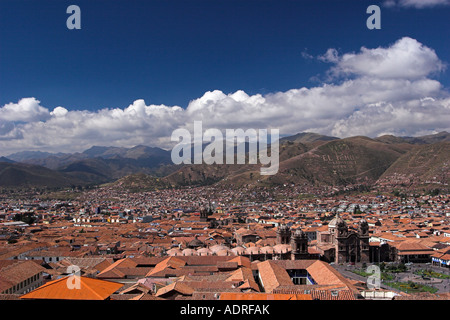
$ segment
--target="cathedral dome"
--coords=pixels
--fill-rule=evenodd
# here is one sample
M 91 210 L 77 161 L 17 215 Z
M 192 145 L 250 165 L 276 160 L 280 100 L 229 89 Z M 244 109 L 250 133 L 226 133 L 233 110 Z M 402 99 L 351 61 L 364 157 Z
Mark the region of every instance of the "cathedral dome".
M 203 247 L 204 245 L 204 243 L 195 236 L 195 238 L 188 243 L 188 247 L 190 248 L 194 248 Z
M 173 248 L 169 250 L 168 249 L 167 254 L 170 256 L 179 256 L 183 255 L 182 251 L 180 249 L 176 248 Z
M 251 255 L 249 254 L 251 254 L 255 255 L 260 253 L 260 251 L 258 247 L 254 246 L 253 247 L 249 247 L 245 249 L 245 254 Z
M 262 247 L 260 250 L 261 253 L 264 254 L 273 254 L 274 252 L 274 251 L 273 247 L 269 246 L 264 246 L 266 247 Z
M 300 228 L 297 228 L 294 233 L 294 235 L 293 233 L 294 238 L 301 238 L 305 236 L 305 235 L 304 231 Z
M 335 228 L 339 226 L 340 225 L 346 225 L 346 224 L 343 218 L 338 214 L 336 214 L 336 216 L 329 222 L 328 227 L 331 228 Z
M 188 248 L 183 250 L 182 251 L 182 255 L 185 256 L 196 256 L 197 254 L 197 253 L 194 249 L 190 249 Z
M 225 251 L 229 250 L 229 248 L 221 244 L 216 244 L 218 245 L 214 245 L 210 247 L 211 252 L 215 254 L 216 254 L 220 251 Z
M 275 253 L 280 254 L 284 253 L 291 252 L 292 249 L 290 244 L 278 244 L 272 247 Z
M 210 249 L 206 248 L 202 248 L 197 250 L 197 254 L 200 256 L 207 256 L 212 255 L 212 251 Z
M 290 228 L 285 224 L 281 224 L 278 228 L 277 232 L 278 231 L 280 233 L 284 233 L 289 232 Z
M 245 253 L 245 249 L 241 246 L 238 246 L 230 250 L 235 254 L 233 255 L 241 255 Z

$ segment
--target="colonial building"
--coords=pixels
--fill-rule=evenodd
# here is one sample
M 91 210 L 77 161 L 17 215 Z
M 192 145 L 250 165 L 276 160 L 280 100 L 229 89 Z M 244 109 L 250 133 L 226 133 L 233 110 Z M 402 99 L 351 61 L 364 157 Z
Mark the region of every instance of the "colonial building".
M 404 263 L 414 262 L 415 263 L 427 263 L 432 261 L 431 256 L 435 253 L 434 250 L 422 244 L 416 239 L 409 239 L 404 241 L 391 243 L 390 245 L 392 249 L 392 261 Z
M 259 238 L 257 234 L 254 230 L 247 228 L 241 228 L 237 230 L 236 230 L 234 234 L 236 241 L 237 245 L 244 245 L 247 243 L 251 242 L 255 243 Z
M 0 294 L 23 294 L 35 289 L 44 284 L 43 273 L 47 270 L 35 262 L 27 260 L 0 260 Z
M 319 234 L 317 247 L 321 250 L 324 257 L 331 262 L 341 263 L 369 262 L 370 255 L 369 236 L 369 227 L 367 222 L 365 219 L 361 219 L 357 230 L 350 230 L 346 223 L 338 213 L 335 218 L 331 220 L 328 226 L 328 231 L 324 231 Z
M 310 259 L 318 259 L 318 254 L 310 254 L 308 247 L 308 238 L 305 232 L 299 228 L 293 231 L 286 225 L 282 223 L 279 227 L 276 232 L 277 245 L 290 245 L 290 250 L 285 253 L 290 252 L 290 258 L 291 260 Z M 279 258 L 284 259 L 290 259 L 285 255 Z
M 209 208 L 207 208 L 205 207 L 200 210 L 200 222 L 206 222 L 208 223 L 208 227 L 212 229 L 216 227 L 218 223 L 217 222 L 215 218 L 211 217 L 214 213 L 210 205 Z

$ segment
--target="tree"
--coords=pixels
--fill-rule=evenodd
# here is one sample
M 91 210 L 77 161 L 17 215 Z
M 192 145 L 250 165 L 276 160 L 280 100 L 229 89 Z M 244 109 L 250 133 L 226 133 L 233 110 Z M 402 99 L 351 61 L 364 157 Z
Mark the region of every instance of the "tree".
M 360 210 L 360 206 L 358 205 L 356 205 L 353 212 L 354 216 L 356 214 L 360 214 L 363 212 Z
M 397 267 L 398 271 L 401 272 L 406 272 L 407 270 L 407 268 L 405 264 L 404 263 L 400 263 Z
M 14 217 L 14 221 L 21 221 L 25 223 L 30 224 L 34 223 L 35 219 L 32 214 L 33 213 L 25 213 L 23 214 L 16 214 Z

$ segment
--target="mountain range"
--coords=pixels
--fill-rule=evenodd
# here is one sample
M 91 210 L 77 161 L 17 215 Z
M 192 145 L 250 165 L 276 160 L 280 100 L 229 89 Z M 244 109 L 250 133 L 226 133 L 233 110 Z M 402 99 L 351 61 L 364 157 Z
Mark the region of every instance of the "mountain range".
M 279 172 L 271 176 L 261 176 L 259 164 L 230 164 L 216 165 L 198 164 L 174 165 L 171 160 L 171 151 L 155 147 L 137 146 L 131 148 L 117 147 L 94 146 L 80 153 L 51 153 L 36 151 L 25 151 L 0 158 L 0 187 L 12 188 L 17 187 L 46 187 L 53 188 L 114 183 L 136 190 L 143 189 L 212 184 L 239 186 L 271 186 L 283 184 L 291 184 L 315 187 L 339 187 L 353 185 L 374 186 L 388 188 L 448 188 L 450 167 L 450 135 L 447 131 L 420 137 L 399 137 L 388 135 L 372 138 L 360 136 L 340 138 L 311 133 L 301 133 L 280 139 L 279 154 Z

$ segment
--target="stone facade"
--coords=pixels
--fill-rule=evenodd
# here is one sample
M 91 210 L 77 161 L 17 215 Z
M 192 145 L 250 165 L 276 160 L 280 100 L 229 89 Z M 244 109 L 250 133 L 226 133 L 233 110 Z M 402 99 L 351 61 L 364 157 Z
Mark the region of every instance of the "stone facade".
M 369 233 L 369 227 L 367 222 L 363 219 L 359 222 L 358 231 L 350 230 L 344 220 L 337 214 L 334 219 L 330 221 L 328 228 L 328 232 L 326 232 L 320 237 L 321 241 L 319 245 L 324 247 L 331 246 L 332 251 L 334 248 L 334 254 L 331 256 L 332 262 L 339 263 L 346 263 L 369 262 L 370 258 Z
M 308 259 L 317 258 L 310 255 L 308 251 L 308 238 L 305 232 L 300 229 L 296 229 L 295 231 L 291 231 L 291 230 L 288 226 L 283 224 L 278 228 L 276 233 L 277 245 L 290 245 L 290 259 L 293 260 Z

